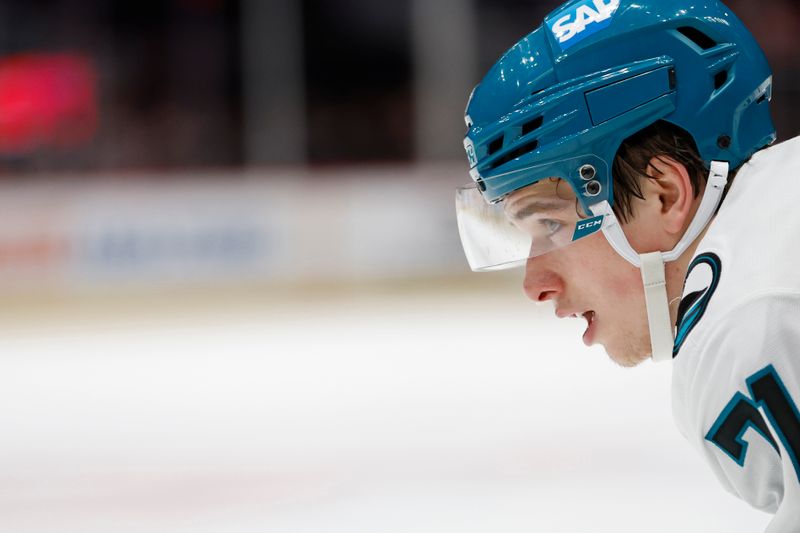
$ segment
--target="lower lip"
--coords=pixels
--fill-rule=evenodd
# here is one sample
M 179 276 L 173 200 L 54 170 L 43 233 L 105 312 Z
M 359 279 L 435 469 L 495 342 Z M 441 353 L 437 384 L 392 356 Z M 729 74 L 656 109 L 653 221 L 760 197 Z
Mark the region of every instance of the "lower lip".
M 587 328 L 583 335 L 583 341 L 586 346 L 591 346 L 593 343 L 596 330 L 597 323 L 597 319 L 596 314 L 595 316 Z

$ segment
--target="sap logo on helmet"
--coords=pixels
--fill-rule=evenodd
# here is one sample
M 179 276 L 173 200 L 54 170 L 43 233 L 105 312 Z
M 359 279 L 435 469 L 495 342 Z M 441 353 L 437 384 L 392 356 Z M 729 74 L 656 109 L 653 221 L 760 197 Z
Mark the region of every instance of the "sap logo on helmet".
M 554 16 L 548 23 L 549 27 L 563 50 L 567 49 L 600 30 L 610 26 L 612 15 L 619 9 L 620 0 L 585 0 L 575 5 L 570 7 L 568 12 Z

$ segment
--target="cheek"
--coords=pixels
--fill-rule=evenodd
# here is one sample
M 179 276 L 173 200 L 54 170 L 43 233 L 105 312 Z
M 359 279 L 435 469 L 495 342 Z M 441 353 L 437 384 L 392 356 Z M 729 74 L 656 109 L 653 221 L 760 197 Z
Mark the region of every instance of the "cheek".
M 579 270 L 585 274 L 581 277 L 590 282 L 593 288 L 592 292 L 596 294 L 602 294 L 606 300 L 624 305 L 630 305 L 632 300 L 643 299 L 643 288 L 640 270 L 618 255 L 608 243 L 602 233 L 598 233 L 580 241 L 576 245 L 583 245 L 576 262 L 579 266 Z
M 627 262 L 623 260 L 624 264 L 621 265 L 612 283 L 613 289 L 617 295 L 626 300 L 629 304 L 633 301 L 643 301 L 643 285 L 639 269 L 634 267 Z
M 653 228 L 657 227 L 645 216 L 641 216 L 632 220 L 622 226 L 625 235 L 632 248 L 637 252 L 642 253 L 660 250 L 663 248 L 662 235 Z

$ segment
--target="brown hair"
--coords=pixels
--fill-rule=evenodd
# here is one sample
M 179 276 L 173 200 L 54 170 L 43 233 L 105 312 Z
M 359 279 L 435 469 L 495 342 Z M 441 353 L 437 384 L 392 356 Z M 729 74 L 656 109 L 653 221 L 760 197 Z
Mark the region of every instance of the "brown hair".
M 644 199 L 641 187 L 641 179 L 657 179 L 647 174 L 648 166 L 656 175 L 660 172 L 649 164 L 652 157 L 667 156 L 684 165 L 689 173 L 695 199 L 699 195 L 701 187 L 706 181 L 709 170 L 701 158 L 693 138 L 684 130 L 668 122 L 659 121 L 629 137 L 623 142 L 617 152 L 612 169 L 615 213 L 624 224 L 633 216 L 632 198 Z

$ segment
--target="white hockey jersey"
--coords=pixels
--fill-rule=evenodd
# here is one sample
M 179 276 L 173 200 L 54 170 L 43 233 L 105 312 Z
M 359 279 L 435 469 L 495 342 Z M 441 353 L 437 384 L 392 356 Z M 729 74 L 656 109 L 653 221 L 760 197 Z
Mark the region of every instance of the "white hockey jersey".
M 674 354 L 673 379 L 673 413 L 678 428 L 707 461 L 726 489 L 757 508 L 775 514 L 766 532 L 771 533 L 800 532 L 800 341 L 800 137 L 758 152 L 738 173 L 720 210 L 700 243 L 687 275 L 679 315 Z

